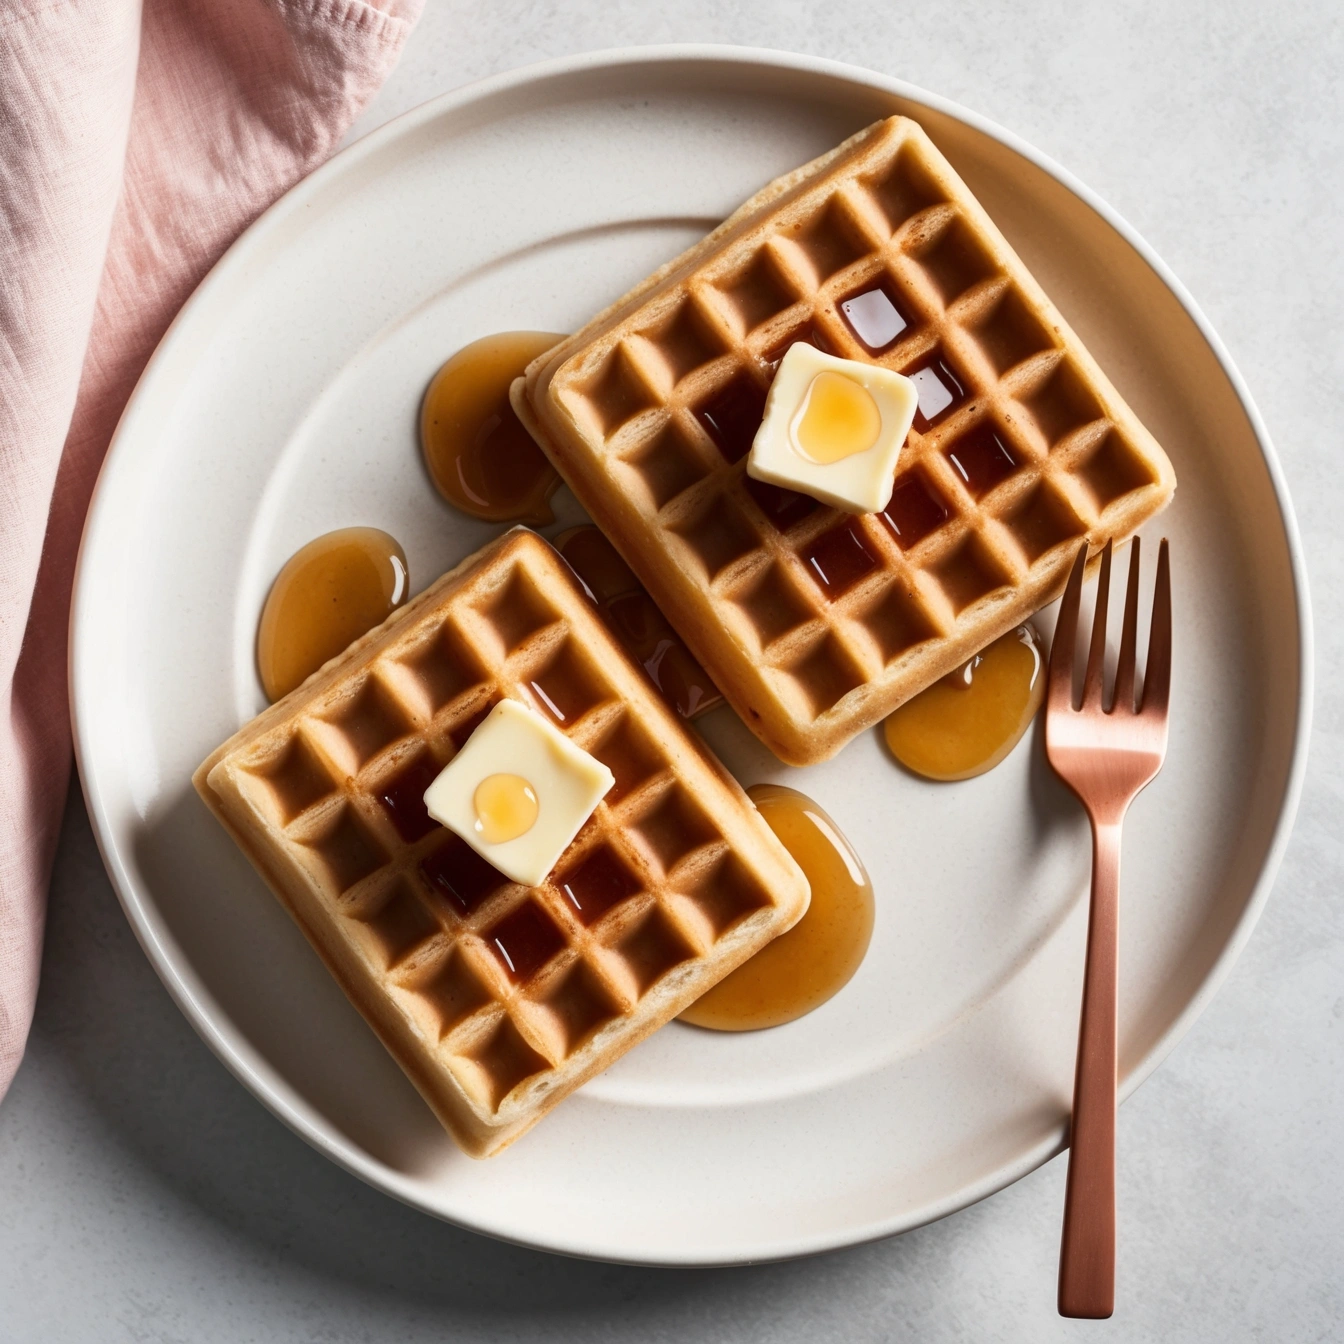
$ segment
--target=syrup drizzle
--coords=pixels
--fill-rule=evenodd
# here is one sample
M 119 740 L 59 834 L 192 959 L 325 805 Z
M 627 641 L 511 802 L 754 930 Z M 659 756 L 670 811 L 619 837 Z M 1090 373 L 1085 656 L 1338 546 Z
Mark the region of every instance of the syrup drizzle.
M 483 934 L 483 938 L 513 982 L 520 983 L 527 980 L 566 945 L 566 938 L 549 915 L 532 900 L 527 900 Z
M 553 543 L 587 589 L 608 626 L 630 654 L 643 668 L 658 689 L 682 718 L 693 718 L 723 703 L 719 691 L 610 542 L 596 526 L 584 525 L 563 531 Z
M 432 832 L 440 824 L 429 816 L 422 797 L 440 773 L 441 767 L 434 757 L 425 751 L 385 783 L 378 792 L 379 802 L 403 840 L 409 844 L 414 843 Z
M 326 533 L 301 548 L 280 570 L 265 602 L 257 630 L 257 664 L 266 695 L 273 703 L 295 688 L 331 659 L 344 651 L 351 642 L 385 620 L 408 596 L 409 582 L 406 557 L 399 543 L 387 533 L 370 527 L 353 527 Z
M 553 333 L 517 331 L 493 334 L 465 346 L 439 369 L 426 391 L 421 412 L 420 429 L 422 450 L 429 473 L 442 496 L 461 511 L 488 522 L 520 522 L 539 527 L 554 520 L 548 501 L 561 480 L 520 421 L 509 402 L 509 387 L 533 360 L 565 337 Z
M 979 498 L 1012 475 L 1019 463 L 993 424 L 985 423 L 954 442 L 946 452 L 947 457 L 973 497 Z
M 928 484 L 916 468 L 897 476 L 888 504 L 879 516 L 904 551 L 910 549 L 943 524 L 950 515 L 950 511 Z
M 913 427 L 921 433 L 925 433 L 965 402 L 967 398 L 962 381 L 942 356 L 938 349 L 913 366 L 903 370 L 915 385 L 918 401 Z
M 886 282 L 879 281 L 876 285 L 841 301 L 839 307 L 847 324 L 869 353 L 878 354 L 890 348 L 912 325 L 912 319 Z
M 880 564 L 857 522 L 849 518 L 823 533 L 803 549 L 801 553 L 811 575 L 828 599 L 835 600 Z
M 860 859 L 835 822 L 812 800 L 792 789 L 775 785 L 756 785 L 747 791 L 766 821 L 802 869 L 811 886 L 811 903 L 799 922 L 707 992 L 679 1016 L 683 1022 L 720 1031 L 756 1030 L 788 1023 L 818 1008 L 841 990 L 857 971 L 871 940 L 875 908 L 873 887 Z
M 1028 623 L 1001 637 L 956 671 L 922 692 L 892 713 L 883 725 L 886 743 L 897 760 L 916 773 L 937 781 L 963 780 L 988 771 L 1008 756 L 1025 732 L 1043 700 L 1044 682 L 1038 632 Z
M 696 416 L 727 462 L 735 463 L 748 455 L 764 414 L 766 395 L 751 377 L 742 372 L 696 412 Z

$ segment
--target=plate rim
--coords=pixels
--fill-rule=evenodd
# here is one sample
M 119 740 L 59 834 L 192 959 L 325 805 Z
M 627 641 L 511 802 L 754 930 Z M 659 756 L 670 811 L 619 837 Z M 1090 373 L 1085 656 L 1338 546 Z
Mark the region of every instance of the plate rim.
M 610 1262 L 681 1267 L 734 1265 L 795 1258 L 873 1241 L 935 1221 L 1001 1190 L 1043 1164 L 1067 1145 L 1062 1129 L 988 1175 L 913 1212 L 819 1233 L 785 1236 L 710 1257 L 687 1246 L 681 1254 L 624 1255 L 610 1246 L 550 1241 L 482 1219 L 448 1213 L 426 1201 L 414 1179 L 343 1150 L 271 1084 L 268 1067 L 214 1015 L 208 995 L 166 929 L 162 928 L 124 863 L 98 777 L 85 755 L 83 721 L 92 711 L 90 685 L 96 678 L 95 649 L 85 649 L 83 613 L 91 601 L 91 557 L 111 524 L 107 485 L 117 468 L 119 447 L 136 431 L 143 397 L 178 334 L 228 283 L 266 234 L 357 165 L 430 122 L 514 90 L 569 76 L 649 65 L 754 66 L 823 77 L 905 99 L 971 127 L 1044 171 L 1105 221 L 1140 257 L 1184 309 L 1225 374 L 1256 439 L 1283 526 L 1295 606 L 1298 670 L 1295 729 L 1278 812 L 1251 895 L 1210 968 L 1187 1004 L 1121 1083 L 1119 1098 L 1125 1100 L 1157 1069 L 1218 992 L 1254 930 L 1274 884 L 1295 821 L 1304 782 L 1314 703 L 1314 632 L 1305 559 L 1298 523 L 1277 451 L 1245 381 L 1217 332 L 1180 280 L 1130 223 L 1095 192 L 1028 141 L 972 109 L 899 78 L 849 63 L 787 51 L 725 44 L 683 43 L 599 49 L 522 65 L 448 90 L 400 114 L 341 150 L 269 206 L 224 252 L 173 319 L 138 380 L 117 425 L 98 475 L 83 529 L 72 588 L 67 667 L 72 735 L 78 773 L 99 853 L 129 924 L 169 995 L 207 1046 L 249 1092 L 311 1147 L 367 1184 L 435 1218 L 526 1248 Z

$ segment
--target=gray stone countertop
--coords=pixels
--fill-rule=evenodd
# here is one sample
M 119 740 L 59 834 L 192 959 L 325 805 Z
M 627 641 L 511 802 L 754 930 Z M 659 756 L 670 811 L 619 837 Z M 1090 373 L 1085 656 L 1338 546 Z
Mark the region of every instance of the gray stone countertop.
M 104 874 L 77 787 L 70 799 L 54 880 L 43 983 L 28 1055 L 0 1114 L 0 1341 L 600 1340 L 1045 1340 L 1100 1333 L 1115 1341 L 1344 1339 L 1344 847 L 1344 694 L 1333 678 L 1344 622 L 1344 474 L 1344 271 L 1340 208 L 1344 161 L 1344 12 L 1329 3 L 1066 4 L 1053 0 L 945 0 L 939 4 L 609 0 L 604 5 L 432 0 L 401 64 L 354 134 L 455 85 L 545 57 L 619 44 L 710 41 L 793 49 L 875 67 L 957 100 L 1017 132 L 1077 174 L 1136 226 L 1195 294 L 1246 376 L 1279 448 L 1304 533 L 1318 631 L 1316 724 L 1308 780 L 1294 837 L 1262 922 L 1222 991 L 1180 1047 L 1120 1112 L 1119 1313 L 1108 1326 L 1060 1321 L 1053 1304 L 1064 1167 L 1059 1159 L 979 1206 L 896 1239 L 798 1263 L 721 1271 L 654 1271 L 583 1263 L 507 1247 L 431 1220 L 367 1188 L 309 1149 L 228 1076 L 170 1001 L 132 936 Z

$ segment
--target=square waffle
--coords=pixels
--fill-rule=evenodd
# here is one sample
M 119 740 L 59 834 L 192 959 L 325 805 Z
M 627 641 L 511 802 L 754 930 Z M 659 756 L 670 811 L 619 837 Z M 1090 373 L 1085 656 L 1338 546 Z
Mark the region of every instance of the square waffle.
M 217 749 L 195 772 L 195 786 L 305 932 L 344 989 L 463 1149 L 475 1157 L 497 1153 L 578 1086 L 661 1025 L 800 917 L 809 902 L 807 881 L 736 783 L 684 727 L 619 648 L 556 551 L 530 531 L 516 529 L 472 556 Z M 506 696 L 526 702 L 612 770 L 616 783 L 545 881 L 535 888 L 512 883 L 426 814 L 422 793 L 497 701 Z
M 712 233 L 535 363 L 512 388 L 514 406 L 595 522 L 606 532 L 742 718 L 779 757 L 796 765 L 821 760 L 1059 595 L 1079 543 L 1123 538 L 1168 503 L 1176 484 L 1170 464 L 963 183 L 916 122 L 895 116 L 861 132 L 825 156 L 766 187 Z M 921 392 L 921 410 L 900 457 L 892 500 L 883 514 L 851 516 L 745 476 L 745 463 L 775 368 L 790 344 L 800 341 L 909 374 Z M 891 341 L 871 347 L 874 310 Z

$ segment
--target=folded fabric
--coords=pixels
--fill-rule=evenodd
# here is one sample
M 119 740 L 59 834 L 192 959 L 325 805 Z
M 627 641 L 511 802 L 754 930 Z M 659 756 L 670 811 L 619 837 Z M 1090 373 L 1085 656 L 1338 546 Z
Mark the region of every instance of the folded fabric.
M 104 0 L 19 2 L 0 9 L 0 1097 L 6 1090 L 22 1055 L 37 990 L 45 896 L 71 760 L 66 679 L 67 624 L 72 573 L 88 500 L 112 431 L 140 372 L 178 308 L 221 252 L 258 213 L 328 155 L 393 67 L 424 0 Z

